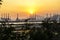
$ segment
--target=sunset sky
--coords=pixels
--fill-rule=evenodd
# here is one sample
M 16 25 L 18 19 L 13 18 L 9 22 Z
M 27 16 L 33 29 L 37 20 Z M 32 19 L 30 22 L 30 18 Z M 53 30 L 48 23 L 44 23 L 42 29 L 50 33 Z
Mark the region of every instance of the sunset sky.
M 11 17 L 15 18 L 17 13 L 18 13 L 20 18 L 25 18 L 29 17 L 29 16 L 34 14 L 35 13 L 38 15 L 42 15 L 42 16 L 46 14 L 47 13 L 51 13 L 60 12 L 60 0 L 3 0 L 0 10 L 0 15 L 4 13 L 9 13 Z

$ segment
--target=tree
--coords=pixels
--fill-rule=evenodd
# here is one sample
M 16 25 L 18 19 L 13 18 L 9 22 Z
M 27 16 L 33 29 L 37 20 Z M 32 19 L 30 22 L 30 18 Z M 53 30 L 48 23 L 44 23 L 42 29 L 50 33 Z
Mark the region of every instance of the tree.
M 0 5 L 2 5 L 2 2 L 1 4 L 2 0 L 0 0 Z

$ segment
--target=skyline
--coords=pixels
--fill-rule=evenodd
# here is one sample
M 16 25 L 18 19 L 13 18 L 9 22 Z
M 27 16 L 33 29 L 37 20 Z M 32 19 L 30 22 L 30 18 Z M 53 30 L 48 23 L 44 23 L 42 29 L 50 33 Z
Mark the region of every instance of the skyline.
M 25 19 L 34 18 L 40 19 L 41 17 L 42 19 L 46 18 L 50 18 L 55 16 L 59 17 L 57 16 L 60 16 L 60 14 L 56 13 L 57 14 L 53 14 L 49 13 L 51 14 L 48 13 L 44 16 L 36 15 L 36 14 L 28 16 L 30 17 L 25 18 L 21 18 L 19 14 L 17 13 L 15 17 L 13 15 L 13 17 L 8 13 L 3 13 L 5 14 L 0 14 L 1 18 L 0 16 L 0 19 L 10 19 L 14 20 L 19 19 L 17 20 L 21 19 Z
M 11 16 L 16 17 L 16 15 L 18 12 L 21 18 L 26 18 L 30 16 L 31 15 L 33 15 L 30 13 L 37 13 L 37 15 L 45 15 L 47 13 L 56 13 L 54 12 L 58 13 L 56 12 L 60 13 L 60 0 L 3 0 L 0 10 L 0 14 L 3 13 L 9 13 Z

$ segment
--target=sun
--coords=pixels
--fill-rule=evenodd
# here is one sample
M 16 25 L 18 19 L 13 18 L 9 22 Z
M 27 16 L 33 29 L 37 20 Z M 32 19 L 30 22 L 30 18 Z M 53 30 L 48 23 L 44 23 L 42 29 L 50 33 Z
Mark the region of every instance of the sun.
M 30 14 L 33 14 L 34 13 L 33 10 L 30 10 Z
M 31 9 L 29 10 L 29 14 L 34 14 L 35 12 L 35 10 Z

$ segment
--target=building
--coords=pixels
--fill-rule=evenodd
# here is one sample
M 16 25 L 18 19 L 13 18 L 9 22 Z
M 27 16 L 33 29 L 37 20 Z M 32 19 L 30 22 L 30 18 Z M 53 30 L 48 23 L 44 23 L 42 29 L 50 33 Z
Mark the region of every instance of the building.
M 15 21 L 19 22 L 20 21 L 19 17 L 18 13 Z
M 34 16 L 30 17 L 28 21 L 31 22 L 40 22 L 45 19 L 44 18 L 44 17 L 36 15 L 36 17 Z
M 1 21 L 11 21 L 9 14 L 4 15 L 6 14 L 2 15 L 1 16 L 0 22 Z

